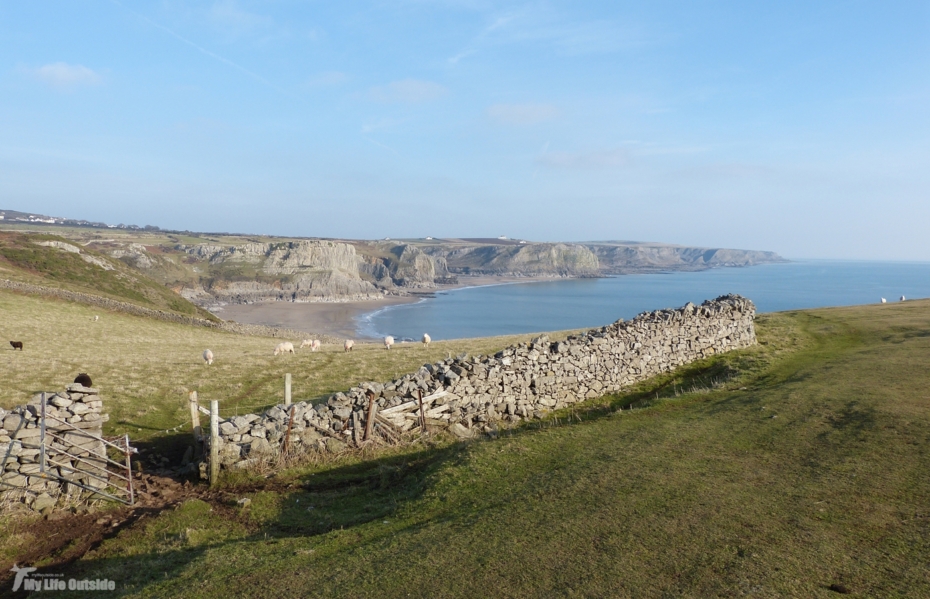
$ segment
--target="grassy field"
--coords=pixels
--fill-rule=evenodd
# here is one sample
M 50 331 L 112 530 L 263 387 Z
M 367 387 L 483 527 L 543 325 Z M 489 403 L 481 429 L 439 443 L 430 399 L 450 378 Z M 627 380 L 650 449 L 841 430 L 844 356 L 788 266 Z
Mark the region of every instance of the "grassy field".
M 248 412 L 283 401 L 285 372 L 292 373 L 292 393 L 295 400 L 314 399 L 367 380 L 385 381 L 452 354 L 494 352 L 510 344 L 532 337 L 528 335 L 432 343 L 428 350 L 419 343 L 396 345 L 390 352 L 376 344 L 357 344 L 352 353 L 344 353 L 341 346 L 324 346 L 320 352 L 312 353 L 306 348 L 293 355 L 272 356 L 272 350 L 282 339 L 238 335 L 139 317 L 66 302 L 34 297 L 0 290 L 0 333 L 4 346 L 0 347 L 0 369 L 4 379 L 0 389 L 0 408 L 26 403 L 36 392 L 62 390 L 80 372 L 87 372 L 98 387 L 111 417 L 104 432 L 115 434 L 128 432 L 133 439 L 146 439 L 189 422 L 188 391 L 197 390 L 202 401 L 218 399 L 222 415 Z M 200 355 L 209 347 L 216 357 L 213 366 L 206 366 Z M 14 351 L 6 340 L 22 340 L 26 351 Z M 101 315 L 100 321 L 93 322 L 93 315 Z
M 108 596 L 159 597 L 706 597 L 718 596 L 828 597 L 841 587 L 860 597 L 930 596 L 930 301 L 894 305 L 818 310 L 762 316 L 758 323 L 761 346 L 715 358 L 575 410 L 491 439 L 462 444 L 441 441 L 363 462 L 351 457 L 333 465 L 296 468 L 265 482 L 226 488 L 228 500 L 193 500 L 121 531 L 71 567 L 66 576 L 114 579 L 118 590 Z M 249 508 L 235 508 L 234 498 L 251 497 Z

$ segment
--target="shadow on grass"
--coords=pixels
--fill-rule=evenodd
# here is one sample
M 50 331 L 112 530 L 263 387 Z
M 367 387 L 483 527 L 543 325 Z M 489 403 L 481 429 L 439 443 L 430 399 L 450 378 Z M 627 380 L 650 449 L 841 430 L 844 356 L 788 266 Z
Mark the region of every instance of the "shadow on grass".
M 116 581 L 117 589 L 106 596 L 117 597 L 142 591 L 148 586 L 180 576 L 195 561 L 209 551 L 228 546 L 253 543 L 272 544 L 299 537 L 313 537 L 391 517 L 405 504 L 419 498 L 428 487 L 431 474 L 449 460 L 455 460 L 465 447 L 461 443 L 402 455 L 388 456 L 354 464 L 343 465 L 282 481 L 264 480 L 224 487 L 199 500 L 189 500 L 175 510 L 159 528 L 157 520 L 149 520 L 148 529 L 138 526 L 127 534 L 142 536 L 130 541 L 133 549 L 146 546 L 146 552 L 131 551 L 116 557 L 102 557 L 40 569 L 69 578 L 108 578 Z M 199 532 L 198 522 L 213 534 L 220 525 L 227 528 L 215 535 L 223 539 L 215 542 L 195 543 L 191 531 Z M 251 504 L 244 508 L 236 502 L 242 498 L 251 498 Z M 158 515 L 146 512 L 146 516 Z

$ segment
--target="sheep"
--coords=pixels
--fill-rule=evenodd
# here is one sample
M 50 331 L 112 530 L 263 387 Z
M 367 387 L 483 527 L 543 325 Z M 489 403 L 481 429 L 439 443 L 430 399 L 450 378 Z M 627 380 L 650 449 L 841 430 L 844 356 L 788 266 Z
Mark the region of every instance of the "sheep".
M 99 319 L 99 315 L 95 315 L 92 320 L 94 321 L 92 322 L 97 322 Z
M 425 332 L 422 338 L 422 343 L 428 348 L 431 341 L 431 337 L 427 334 Z
M 283 353 L 295 353 L 294 347 L 291 342 L 282 342 L 276 346 L 273 353 L 276 356 Z
M 384 339 L 384 344 L 386 349 L 390 350 L 392 345 L 395 343 L 394 338 L 391 336 L 386 336 Z
M 212 365 L 214 359 L 214 355 L 212 351 L 210 349 L 206 349 L 203 353 L 203 358 L 206 364 L 208 365 Z
M 23 352 L 23 342 L 19 341 L 10 341 L 10 345 L 12 346 L 14 351 L 18 349 Z
M 903 294 L 900 298 L 901 303 L 902 302 L 906 301 L 905 295 L 904 297 Z
M 87 373 L 79 373 L 73 382 L 89 388 L 92 387 L 92 381 Z
M 882 297 L 881 299 L 881 303 L 883 304 L 887 303 L 887 302 L 886 298 Z
M 314 352 L 319 350 L 321 346 L 321 344 L 320 340 L 314 339 L 310 347 L 311 347 L 311 351 Z
M 354 345 L 354 341 L 350 339 L 346 339 L 344 343 L 344 352 L 348 352 L 353 350 Z
M 298 349 L 302 349 L 306 347 L 311 347 L 313 342 L 309 339 L 304 339 L 301 343 Z

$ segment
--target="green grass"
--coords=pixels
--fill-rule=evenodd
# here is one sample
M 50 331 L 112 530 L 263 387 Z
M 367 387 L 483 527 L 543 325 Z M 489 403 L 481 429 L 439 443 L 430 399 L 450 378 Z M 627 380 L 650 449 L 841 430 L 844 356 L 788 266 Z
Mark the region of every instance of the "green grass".
M 227 498 L 252 497 L 252 506 L 240 510 L 223 501 L 192 501 L 120 533 L 80 560 L 67 575 L 115 579 L 120 597 L 710 597 L 714 596 L 831 597 L 830 584 L 842 584 L 859 596 L 917 597 L 930 595 L 930 476 L 930 301 L 894 305 L 795 312 L 759 318 L 759 347 L 716 357 L 633 389 L 490 440 L 418 446 L 363 462 L 354 457 L 339 463 L 293 469 L 264 484 L 226 487 Z

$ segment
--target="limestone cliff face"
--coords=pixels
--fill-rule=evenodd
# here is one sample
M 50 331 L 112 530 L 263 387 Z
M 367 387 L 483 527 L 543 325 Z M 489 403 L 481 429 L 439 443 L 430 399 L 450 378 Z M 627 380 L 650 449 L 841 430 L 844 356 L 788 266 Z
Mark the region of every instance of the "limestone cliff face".
M 250 243 L 238 246 L 218 246 L 202 244 L 188 247 L 178 247 L 189 255 L 209 265 L 200 285 L 185 294 L 202 302 L 209 296 L 215 301 L 239 303 L 274 300 L 281 301 L 340 301 L 378 298 L 383 294 L 372 283 L 361 278 L 358 270 L 359 258 L 353 245 L 329 241 L 297 241 L 278 243 Z
M 391 262 L 390 269 L 392 278 L 397 285 L 413 288 L 430 288 L 435 287 L 436 279 L 444 279 L 450 276 L 445 258 L 430 256 L 414 245 L 402 245 L 391 249 L 391 253 L 397 258 Z
M 776 253 L 762 251 L 683 247 L 655 244 L 632 244 L 628 245 L 590 244 L 588 248 L 598 256 L 602 274 L 618 274 L 664 270 L 701 270 L 718 267 L 747 266 L 758 264 L 784 261 Z
M 396 245 L 380 243 L 365 246 L 366 250 L 371 253 L 362 257 L 359 264 L 359 270 L 363 277 L 386 289 L 394 288 L 421 289 L 435 288 L 438 283 L 455 283 L 455 277 L 451 274 L 443 257 L 430 255 L 415 245 L 409 244 Z
M 621 242 L 539 243 L 502 239 L 466 239 L 402 241 L 356 241 L 306 240 L 263 243 L 238 239 L 238 244 L 220 245 L 214 241 L 193 245 L 146 245 L 105 240 L 97 242 L 99 249 L 173 288 L 184 297 L 204 307 L 218 302 L 245 303 L 264 301 L 344 301 L 369 299 L 456 283 L 459 275 L 550 277 L 587 277 L 641 272 L 686 271 L 783 261 L 775 252 L 687 247 L 650 243 Z
M 450 272 L 464 274 L 571 277 L 596 276 L 599 271 L 599 262 L 597 256 L 589 249 L 581 245 L 557 243 L 536 243 L 523 245 L 487 245 L 456 248 L 450 251 L 440 248 L 436 250 L 426 249 L 435 256 L 444 258 Z

